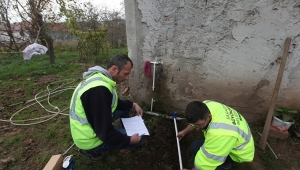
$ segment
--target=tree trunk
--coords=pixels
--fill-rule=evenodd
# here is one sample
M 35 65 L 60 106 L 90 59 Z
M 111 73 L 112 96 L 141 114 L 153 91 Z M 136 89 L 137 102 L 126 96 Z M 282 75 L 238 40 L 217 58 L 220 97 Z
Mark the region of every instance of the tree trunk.
M 49 55 L 50 63 L 51 64 L 55 64 L 55 56 L 54 52 L 53 39 L 47 34 L 44 21 L 43 20 L 43 15 L 37 11 L 34 1 L 31 2 L 33 8 L 34 14 L 36 17 L 36 22 L 40 29 L 40 33 L 47 43 L 48 47 L 48 49 L 47 54 Z
M 9 48 L 11 51 L 15 51 L 19 52 L 19 48 L 16 43 L 13 33 L 13 30 L 12 30 L 10 22 L 7 16 L 7 13 L 5 16 L 2 12 L 1 15 L 3 19 L 4 21 L 5 19 L 6 32 L 8 35 L 10 39 Z M 13 50 L 13 46 L 15 46 L 15 50 Z
M 44 26 L 44 23 L 42 19 L 42 15 L 38 13 L 37 22 L 40 26 L 41 28 L 40 32 L 42 36 L 42 38 L 44 38 L 47 43 L 48 49 L 47 54 L 49 55 L 50 65 L 55 64 L 55 56 L 54 52 L 53 39 L 48 35 L 47 34 L 46 29 L 42 26 Z
M 42 36 L 45 38 L 45 39 L 48 45 L 48 52 L 47 52 L 49 56 L 50 62 L 50 64 L 55 64 L 55 56 L 54 52 L 53 39 L 45 33 L 43 34 L 46 34 Z

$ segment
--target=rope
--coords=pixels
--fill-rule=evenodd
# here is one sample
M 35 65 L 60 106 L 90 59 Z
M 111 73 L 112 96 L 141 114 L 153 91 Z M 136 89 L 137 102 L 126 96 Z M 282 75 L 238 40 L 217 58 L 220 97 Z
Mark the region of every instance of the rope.
M 74 143 L 62 154 L 64 155 L 76 144 Z
M 56 96 L 62 93 L 67 90 L 73 90 L 76 88 L 73 86 L 68 86 L 65 88 L 61 88 L 73 82 L 75 81 L 73 80 L 58 87 L 52 90 L 49 87 L 50 85 L 61 82 L 67 80 L 61 80 L 49 84 L 46 90 L 40 92 L 35 95 L 34 99 L 27 100 L 25 103 L 23 102 L 19 102 L 14 104 L 8 105 L 10 106 L 14 106 L 22 104 L 27 104 L 28 105 L 24 107 L 19 110 L 12 115 L 9 120 L 6 120 L 0 119 L 0 121 L 7 122 L 9 122 L 14 125 L 27 125 L 25 126 L 32 125 L 42 123 L 48 121 L 52 119 L 58 115 L 62 115 L 67 116 L 70 115 L 62 113 L 70 108 L 66 108 L 62 110 L 58 107 L 54 105 L 51 104 L 50 99 L 51 98 Z M 53 114 L 51 115 L 43 116 L 41 117 L 23 120 L 13 120 L 14 116 L 21 112 L 22 111 L 32 106 L 37 105 L 35 104 L 38 104 L 46 111 Z M 41 103 L 41 102 L 47 100 L 48 104 L 56 110 L 57 111 L 51 111 L 45 108 Z M 76 144 L 74 143 L 73 142 L 72 146 L 67 149 L 63 154 L 64 155 Z M 37 122 L 29 123 L 18 123 L 21 122 L 27 122 L 30 121 L 35 121 Z M 38 96 L 44 92 L 48 92 L 47 93 L 46 95 Z M 4 107 L 1 107 L 0 110 L 4 109 Z M 36 121 L 36 120 L 40 120 L 41 121 Z
M 50 98 L 57 96 L 67 90 L 73 90 L 76 88 L 73 86 L 68 86 L 64 88 L 61 87 L 63 87 L 75 81 L 73 80 L 67 83 L 65 83 L 52 90 L 49 87 L 50 85 L 61 82 L 67 80 L 61 80 L 49 84 L 46 90 L 40 92 L 35 95 L 34 99 L 27 100 L 25 103 L 23 102 L 17 102 L 19 103 L 8 105 L 10 106 L 14 106 L 23 104 L 28 104 L 22 108 L 14 113 L 10 118 L 11 119 L 7 120 L 0 119 L 0 121 L 7 122 L 9 122 L 14 125 L 25 125 L 25 126 L 37 124 L 45 122 L 52 119 L 58 115 L 63 115 L 67 116 L 70 114 L 62 113 L 69 109 L 69 107 L 61 110 L 58 106 L 51 105 Z M 31 107 L 32 106 L 36 105 L 37 104 L 41 107 L 46 111 L 52 114 L 50 115 L 44 116 L 28 119 L 18 120 L 14 120 L 14 117 L 22 111 Z M 48 103 L 53 109 L 54 107 L 54 111 L 45 108 L 43 104 L 40 102 L 47 100 Z M 48 94 L 44 95 L 40 95 L 45 92 Z M 37 122 L 29 123 L 24 123 L 27 122 L 33 122 L 31 121 L 35 121 Z M 3 106 L 0 110 L 4 108 Z

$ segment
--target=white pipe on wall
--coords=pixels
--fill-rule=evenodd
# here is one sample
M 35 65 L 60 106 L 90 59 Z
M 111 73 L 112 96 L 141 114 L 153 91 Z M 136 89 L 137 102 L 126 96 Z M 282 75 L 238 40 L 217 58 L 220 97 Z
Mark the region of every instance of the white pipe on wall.
M 152 112 L 153 105 L 153 101 L 154 103 L 155 101 L 152 97 L 151 102 L 151 110 L 150 111 Z
M 153 80 L 152 91 L 154 91 L 155 85 L 155 76 L 156 64 L 161 64 L 162 66 L 163 62 L 159 61 L 157 62 L 151 62 L 149 63 L 153 64 Z

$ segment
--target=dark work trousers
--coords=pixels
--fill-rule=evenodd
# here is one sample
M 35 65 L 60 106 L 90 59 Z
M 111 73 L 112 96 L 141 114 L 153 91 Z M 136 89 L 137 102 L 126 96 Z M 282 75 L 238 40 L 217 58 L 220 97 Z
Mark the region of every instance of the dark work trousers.
M 130 145 L 130 144 L 121 148 L 115 148 L 104 143 L 97 147 L 93 149 L 89 150 L 90 151 L 95 153 L 93 154 L 97 154 L 102 153 L 107 151 L 118 150 L 125 149 L 134 148 L 140 145 L 141 145 L 142 141 L 143 137 L 138 144 L 132 145 Z M 113 121 L 117 120 L 119 118 L 128 118 L 129 116 L 129 110 L 127 111 L 115 110 L 113 113 Z M 120 119 L 120 122 L 121 128 L 114 128 L 123 134 L 127 134 L 125 129 L 124 128 L 122 121 Z

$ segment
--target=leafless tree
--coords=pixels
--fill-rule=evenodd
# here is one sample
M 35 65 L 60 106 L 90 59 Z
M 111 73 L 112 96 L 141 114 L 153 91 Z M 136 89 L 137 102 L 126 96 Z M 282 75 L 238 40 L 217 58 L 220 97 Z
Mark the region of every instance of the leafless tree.
M 108 9 L 104 8 L 98 8 L 94 6 L 90 3 L 76 3 L 72 4 L 69 4 L 68 8 L 72 11 L 73 15 L 73 22 L 76 22 L 77 28 L 79 30 L 86 31 L 91 30 L 96 31 L 99 27 L 101 25 L 105 25 L 107 32 L 107 40 L 111 47 L 113 48 L 124 47 L 126 44 L 126 28 L 125 21 L 122 17 L 122 12 L 117 10 L 109 11 Z
M 19 44 L 18 44 L 16 39 L 20 38 L 13 35 L 13 30 L 9 15 L 9 11 L 12 10 L 11 7 L 12 4 L 10 0 L 1 0 L 0 3 L 0 35 L 2 38 L 2 40 L 0 42 L 1 46 L 7 50 L 9 52 L 16 51 L 14 52 L 19 52 L 20 48 L 21 47 L 25 45 Z M 16 26 L 15 24 L 14 26 Z
M 50 28 L 48 23 L 53 22 L 59 19 L 60 15 L 58 15 L 51 9 L 53 9 L 55 4 L 55 0 L 14 0 L 15 4 L 15 8 L 18 12 L 18 13 L 21 18 L 25 28 L 29 33 L 33 39 L 36 39 L 33 41 L 38 41 L 43 45 L 48 47 L 47 55 L 48 54 L 49 55 L 50 63 L 51 64 L 55 64 L 55 56 L 54 51 L 53 40 L 50 35 L 47 34 L 47 32 Z
M 107 35 L 108 33 L 108 40 L 111 45 L 112 48 L 117 48 L 124 47 L 126 40 L 126 27 L 125 20 L 121 18 L 121 13 L 117 11 L 111 11 L 113 12 L 108 12 L 106 16 L 105 23 L 107 26 L 107 31 L 108 29 Z

